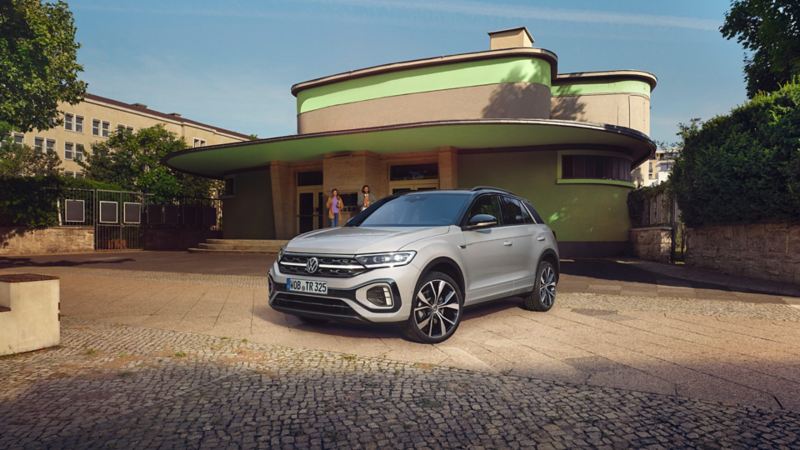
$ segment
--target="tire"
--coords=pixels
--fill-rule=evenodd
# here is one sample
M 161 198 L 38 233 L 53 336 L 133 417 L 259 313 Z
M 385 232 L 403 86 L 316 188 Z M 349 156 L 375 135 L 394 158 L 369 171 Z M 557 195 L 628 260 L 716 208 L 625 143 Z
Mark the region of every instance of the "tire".
M 554 304 L 556 299 L 558 277 L 553 264 L 543 259 L 538 265 L 536 275 L 533 291 L 527 296 L 524 299 L 523 307 L 528 310 L 544 312 L 550 310 Z
M 444 273 L 434 271 L 423 276 L 418 283 L 411 304 L 411 312 L 404 328 L 404 333 L 406 337 L 413 341 L 432 344 L 442 342 L 451 337 L 458 327 L 462 317 L 464 300 L 458 284 L 451 277 Z
M 326 324 L 330 321 L 328 319 L 311 317 L 305 316 L 296 316 L 299 320 L 305 324 L 317 326 Z

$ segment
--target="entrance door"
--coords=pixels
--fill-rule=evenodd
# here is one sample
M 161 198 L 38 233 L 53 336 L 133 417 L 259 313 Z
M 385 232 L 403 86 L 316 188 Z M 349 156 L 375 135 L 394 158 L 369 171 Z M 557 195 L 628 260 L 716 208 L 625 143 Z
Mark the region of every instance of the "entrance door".
M 298 188 L 297 215 L 298 219 L 297 224 L 297 230 L 298 234 L 314 230 L 320 228 L 324 225 L 324 197 L 321 187 L 304 187 Z

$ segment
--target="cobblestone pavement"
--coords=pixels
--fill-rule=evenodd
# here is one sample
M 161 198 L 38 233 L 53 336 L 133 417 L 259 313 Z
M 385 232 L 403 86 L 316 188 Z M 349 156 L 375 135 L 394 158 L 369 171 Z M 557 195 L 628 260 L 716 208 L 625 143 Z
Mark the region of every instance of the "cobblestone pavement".
M 493 448 L 652 447 L 733 447 L 788 448 L 800 446 L 800 413 L 728 405 L 673 396 L 575 384 L 331 352 L 283 347 L 207 335 L 64 319 L 61 347 L 0 359 L 3 388 L 0 393 L 0 448 L 196 448 L 301 447 L 423 448 L 452 447 Z

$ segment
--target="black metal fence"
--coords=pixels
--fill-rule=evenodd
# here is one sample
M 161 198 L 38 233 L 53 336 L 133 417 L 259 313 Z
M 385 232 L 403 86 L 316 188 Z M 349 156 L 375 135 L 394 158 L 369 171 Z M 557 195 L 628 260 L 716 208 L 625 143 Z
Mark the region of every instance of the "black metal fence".
M 59 222 L 61 226 L 90 226 L 95 228 L 95 249 L 101 250 L 120 249 L 142 249 L 144 244 L 144 234 L 150 229 L 163 229 L 220 230 L 222 221 L 221 200 L 209 198 L 185 198 L 164 202 L 156 202 L 153 196 L 139 192 L 92 189 L 67 189 L 58 204 Z

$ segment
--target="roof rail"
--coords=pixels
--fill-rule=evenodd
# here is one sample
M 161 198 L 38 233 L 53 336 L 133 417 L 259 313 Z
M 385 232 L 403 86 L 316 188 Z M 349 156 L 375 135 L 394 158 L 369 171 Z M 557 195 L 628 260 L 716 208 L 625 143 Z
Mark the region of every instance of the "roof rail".
M 476 186 L 471 189 L 471 191 L 474 191 L 489 190 L 502 192 L 514 195 L 517 195 L 512 192 L 508 190 L 500 188 L 489 186 Z

